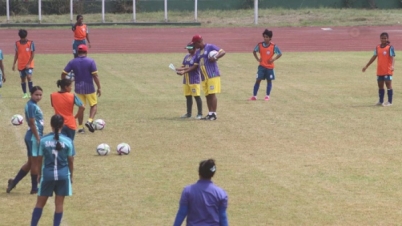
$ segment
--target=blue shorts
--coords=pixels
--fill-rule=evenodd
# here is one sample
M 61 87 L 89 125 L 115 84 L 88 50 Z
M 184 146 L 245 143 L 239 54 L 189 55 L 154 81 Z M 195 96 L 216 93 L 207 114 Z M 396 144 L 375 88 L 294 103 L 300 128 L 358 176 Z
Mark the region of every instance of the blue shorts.
M 73 50 L 73 54 L 75 55 L 78 54 L 77 50 L 79 45 L 84 44 L 86 45 L 86 41 L 85 39 L 83 40 L 74 40 L 72 46 Z
M 21 79 L 22 78 L 29 76 L 27 75 L 32 76 L 33 72 L 33 68 L 28 68 L 30 69 L 26 69 L 19 71 Z
M 47 181 L 43 181 L 41 177 L 41 179 L 38 191 L 38 196 L 43 196 L 52 197 L 54 192 L 56 196 L 71 196 L 72 194 L 72 187 L 71 180 L 69 179 L 54 181 L 55 180 Z
M 274 69 L 269 69 L 264 67 L 260 65 L 258 67 L 257 76 L 256 76 L 258 80 L 275 80 L 275 76 Z
M 27 156 L 30 157 L 37 157 L 39 152 L 39 144 L 30 129 L 26 133 L 25 138 L 25 142 L 27 149 Z
M 377 77 L 377 81 L 392 81 L 392 75 L 386 75 L 382 76 L 378 75 Z

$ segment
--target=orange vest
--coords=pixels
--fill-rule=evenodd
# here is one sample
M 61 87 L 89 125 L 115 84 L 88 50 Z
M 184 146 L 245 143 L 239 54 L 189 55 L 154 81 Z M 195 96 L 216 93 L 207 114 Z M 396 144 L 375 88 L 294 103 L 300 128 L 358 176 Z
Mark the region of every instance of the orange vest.
M 382 76 L 388 75 L 392 75 L 393 73 L 392 69 L 391 71 L 392 62 L 392 58 L 390 55 L 390 50 L 391 46 L 390 45 L 386 45 L 386 46 L 382 48 L 380 44 L 376 47 L 377 57 L 377 75 Z
M 74 39 L 77 40 L 84 40 L 86 39 L 87 31 L 87 26 L 84 24 L 80 25 L 82 26 L 76 26 L 74 32 Z
M 274 63 L 269 63 L 269 60 L 271 60 L 274 54 L 275 44 L 271 42 L 267 47 L 265 47 L 263 46 L 263 42 L 259 43 L 259 51 L 261 62 L 260 60 L 260 65 L 266 68 L 273 69 L 274 67 Z
M 74 102 L 75 98 L 74 94 L 66 92 L 62 93 L 57 92 L 53 92 L 51 95 L 51 102 L 56 114 L 60 114 L 64 119 L 64 124 L 69 128 L 73 130 L 77 129 L 76 122 L 73 112 L 74 110 Z
M 26 40 L 28 41 L 24 44 L 21 44 L 20 41 L 17 41 L 16 44 L 16 49 L 18 58 L 18 70 L 25 70 L 30 58 L 31 58 L 32 54 L 31 47 L 32 41 Z M 29 68 L 34 68 L 34 61 L 32 58 Z

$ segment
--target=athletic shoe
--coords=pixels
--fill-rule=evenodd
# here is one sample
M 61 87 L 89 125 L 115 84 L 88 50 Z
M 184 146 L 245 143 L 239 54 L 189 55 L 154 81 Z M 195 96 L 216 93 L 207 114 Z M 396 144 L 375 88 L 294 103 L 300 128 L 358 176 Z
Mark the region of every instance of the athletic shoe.
M 378 102 L 374 105 L 379 106 L 383 106 L 383 103 L 379 102 Z
M 183 115 L 182 114 L 181 118 L 191 118 L 191 114 L 187 114 L 187 113 Z
M 12 192 L 10 191 L 15 188 L 14 182 L 13 179 L 9 179 L 8 182 L 8 186 L 6 192 L 8 193 Z
M 28 98 L 29 98 L 28 94 L 26 93 L 25 92 L 22 98 L 25 98 L 23 99 Z
M 84 134 L 85 132 L 85 130 L 84 129 L 80 129 L 79 128 L 78 133 Z
M 267 95 L 268 96 L 265 96 L 264 100 L 267 101 L 271 100 L 269 99 L 271 98 Z
M 212 120 L 217 120 L 217 118 L 216 114 L 212 114 L 209 119 L 209 120 L 214 121 Z
M 95 130 L 94 126 L 93 128 L 93 123 L 92 123 L 88 121 L 85 123 L 85 125 L 89 130 L 89 131 L 93 133 Z
M 194 118 L 198 120 L 202 119 L 202 114 L 198 114 L 198 115 Z
M 203 120 L 210 120 L 211 116 L 211 115 L 208 114 L 206 117 L 200 119 Z
M 37 194 L 38 192 L 38 190 L 32 190 L 31 189 L 30 194 Z
M 257 100 L 256 96 L 253 96 L 248 100 L 253 101 Z
M 386 107 L 388 106 L 392 106 L 392 103 L 388 102 L 387 102 L 382 105 Z

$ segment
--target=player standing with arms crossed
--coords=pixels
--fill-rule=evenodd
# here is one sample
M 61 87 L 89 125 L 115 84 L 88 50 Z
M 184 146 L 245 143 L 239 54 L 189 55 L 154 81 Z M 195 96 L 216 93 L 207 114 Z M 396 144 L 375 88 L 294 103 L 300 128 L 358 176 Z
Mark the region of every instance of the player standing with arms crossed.
M 182 118 L 190 118 L 192 114 L 192 104 L 193 106 L 192 95 L 196 101 L 198 112 L 196 119 L 202 119 L 202 101 L 200 95 L 200 81 L 201 79 L 197 59 L 196 50 L 194 47 L 193 43 L 189 43 L 186 47 L 188 54 L 184 58 L 182 63 L 182 67 L 177 69 L 177 74 L 183 75 L 183 88 L 184 94 L 186 98 L 187 113 L 182 116 Z
M 23 165 L 14 179 L 9 179 L 7 188 L 6 192 L 9 193 L 19 182 L 21 180 L 31 171 L 31 194 L 36 194 L 38 190 L 37 184 L 38 182 L 37 178 L 40 164 L 38 161 L 39 144 L 40 140 L 43 135 L 44 124 L 43 119 L 43 114 L 38 104 L 38 103 L 42 98 L 43 91 L 41 87 L 35 85 L 31 90 L 31 99 L 27 103 L 25 107 L 25 117 L 29 127 L 24 138 L 27 149 L 28 162 Z
M 199 35 L 193 35 L 192 42 L 195 47 L 199 49 L 197 54 L 199 57 L 199 62 L 201 74 L 202 84 L 203 90 L 206 97 L 209 112 L 207 116 L 201 119 L 206 120 L 217 120 L 217 99 L 216 94 L 221 92 L 221 85 L 220 74 L 219 69 L 217 64 L 217 60 L 224 56 L 226 52 L 215 45 L 209 44 L 204 43 L 203 38 Z M 209 57 L 209 52 L 214 50 L 219 52 L 215 56 Z
M 249 100 L 253 101 L 257 100 L 257 95 L 260 85 L 261 80 L 267 80 L 266 96 L 265 96 L 264 100 L 267 101 L 270 99 L 270 94 L 272 87 L 272 80 L 275 80 L 274 62 L 282 56 L 282 54 L 278 47 L 273 43 L 271 41 L 273 34 L 274 33 L 266 28 L 262 34 L 264 41 L 257 44 L 257 45 L 254 49 L 253 54 L 255 58 L 259 63 L 256 81 L 254 87 L 253 92 L 253 96 Z M 260 57 L 256 56 L 258 51 Z
M 74 147 L 72 141 L 66 136 L 60 133 L 64 123 L 63 117 L 60 115 L 54 115 L 51 119 L 52 132 L 44 136 L 40 142 L 39 153 L 39 160 L 41 161 L 40 180 L 40 184 L 36 204 L 32 214 L 31 222 L 31 226 L 37 226 L 42 214 L 43 209 L 49 197 L 53 196 L 54 192 L 56 196 L 55 199 L 54 226 L 59 226 L 63 215 L 63 207 L 65 196 L 72 196 L 72 182 L 74 166 L 73 163 L 74 162 L 73 151 Z
M 89 38 L 89 30 L 86 24 L 83 23 L 83 16 L 81 15 L 77 15 L 76 19 L 76 23 L 72 26 L 72 30 L 74 34 L 73 49 L 73 54 L 75 58 L 78 57 L 78 46 L 82 44 L 86 45 L 87 44 L 86 41 L 88 42 L 88 47 L 91 48 L 91 46 Z
M 86 45 L 82 44 L 78 46 L 78 57 L 71 60 L 66 66 L 60 77 L 65 80 L 67 73 L 73 70 L 75 74 L 75 93 L 85 106 L 88 100 L 90 107 L 90 111 L 88 120 L 84 125 L 89 129 L 90 133 L 96 131 L 93 125 L 93 121 L 97 111 L 97 96 L 101 97 L 101 87 L 99 79 L 96 65 L 95 61 L 87 56 L 87 52 L 88 50 Z M 80 133 L 85 133 L 83 125 L 83 114 L 80 115 L 82 116 L 78 115 L 79 130 L 77 131 Z M 94 81 L 97 87 L 97 89 L 95 93 Z
M 15 55 L 12 70 L 15 71 L 15 65 L 18 60 L 18 69 L 20 74 L 21 80 L 21 87 L 24 94 L 22 98 L 29 98 L 29 93 L 33 86 L 32 77 L 34 65 L 34 58 L 35 46 L 33 41 L 27 39 L 28 31 L 21 29 L 18 33 L 20 40 L 16 42 L 15 47 Z M 26 88 L 26 80 L 28 80 L 28 94 Z
M 394 62 L 395 52 L 394 47 L 390 44 L 389 37 L 388 33 L 380 33 L 380 42 L 382 43 L 377 46 L 372 57 L 367 64 L 362 70 L 364 72 L 374 61 L 378 56 L 377 63 L 377 80 L 379 91 L 379 100 L 376 105 L 381 106 L 392 106 L 393 96 L 392 79 L 394 68 Z M 387 88 L 388 102 L 384 103 L 384 97 L 385 95 L 384 82 Z

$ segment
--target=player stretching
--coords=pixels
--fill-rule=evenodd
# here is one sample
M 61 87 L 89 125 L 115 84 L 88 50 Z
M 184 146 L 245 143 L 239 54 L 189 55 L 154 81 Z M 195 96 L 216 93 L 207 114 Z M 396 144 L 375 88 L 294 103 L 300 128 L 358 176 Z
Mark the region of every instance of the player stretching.
M 254 87 L 253 92 L 253 96 L 248 100 L 257 100 L 257 95 L 260 85 L 261 80 L 267 80 L 267 84 L 265 100 L 267 102 L 270 98 L 270 94 L 272 87 L 272 80 L 275 80 L 274 62 L 282 56 L 282 54 L 278 47 L 273 43 L 271 41 L 273 34 L 274 33 L 266 28 L 262 34 L 264 41 L 257 44 L 257 45 L 254 49 L 253 54 L 255 58 L 259 63 L 256 81 Z M 260 58 L 256 55 L 258 51 Z
M 372 57 L 367 64 L 361 71 L 365 72 L 367 68 L 371 65 L 378 56 L 377 65 L 377 80 L 379 91 L 379 102 L 375 105 L 382 106 L 392 106 L 393 91 L 392 84 L 392 79 L 394 68 L 394 62 L 395 52 L 393 46 L 390 45 L 389 37 L 388 33 L 381 33 L 380 38 L 381 44 L 377 46 Z M 384 82 L 387 88 L 388 102 L 384 103 L 384 97 L 385 93 L 384 86 Z
M 55 199 L 54 226 L 59 226 L 63 215 L 63 207 L 65 196 L 71 196 L 72 194 L 73 162 L 74 161 L 73 152 L 74 147 L 72 141 L 66 136 L 60 133 L 64 123 L 63 117 L 59 115 L 54 115 L 51 119 L 52 132 L 44 136 L 41 140 L 39 150 L 39 158 L 42 162 L 40 172 L 40 184 L 36 204 L 32 214 L 31 226 L 37 226 L 42 214 L 43 209 L 49 197 L 53 196 L 54 192 L 56 196 Z
M 33 86 L 32 77 L 34 65 L 34 56 L 35 46 L 33 41 L 27 39 L 28 31 L 21 29 L 18 33 L 20 40 L 16 42 L 15 47 L 15 55 L 12 70 L 15 71 L 15 65 L 18 60 L 18 69 L 20 74 L 21 82 L 21 87 L 24 94 L 22 98 L 29 98 L 29 93 Z M 26 86 L 26 80 L 28 80 L 28 91 L 27 93 Z

